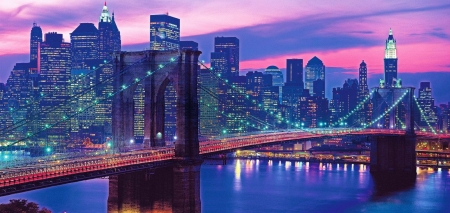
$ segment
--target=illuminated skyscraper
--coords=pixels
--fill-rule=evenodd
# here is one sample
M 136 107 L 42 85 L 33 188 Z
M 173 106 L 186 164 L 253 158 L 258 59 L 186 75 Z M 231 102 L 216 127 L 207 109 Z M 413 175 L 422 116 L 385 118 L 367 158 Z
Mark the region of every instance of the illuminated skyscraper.
M 112 54 L 117 51 L 121 51 L 121 40 L 120 31 L 119 31 L 115 21 L 114 13 L 110 16 L 108 8 L 105 1 L 99 20 L 98 28 L 99 36 L 99 59 L 104 60 L 112 60 Z
M 239 39 L 235 37 L 215 37 L 214 44 L 214 52 L 221 52 L 225 53 L 229 71 L 227 72 L 229 76 L 239 76 L 239 62 L 240 58 L 239 53 Z
M 398 62 L 396 51 L 396 41 L 393 36 L 392 29 L 390 29 L 388 39 L 386 40 L 385 55 L 384 59 L 385 85 L 387 87 L 396 87 L 395 83 L 397 80 L 397 60 Z
M 284 84 L 284 80 L 283 75 L 279 68 L 275 66 L 270 66 L 266 68 L 264 72 L 265 75 L 271 75 L 272 77 L 272 86 L 278 87 L 279 89 L 278 96 L 279 94 L 279 103 L 283 102 L 282 101 L 282 88 Z
M 368 101 L 367 99 L 369 94 L 369 91 L 367 81 L 367 66 L 363 59 L 360 65 L 359 72 L 358 96 L 358 103 L 362 103 L 365 99 L 366 101 L 361 105 L 361 109 L 359 109 L 357 113 L 358 121 L 359 124 L 365 124 L 370 123 L 370 122 L 372 115 L 372 105 L 369 97 Z
M 40 136 L 41 141 L 49 143 L 65 141 L 69 136 L 68 131 L 70 126 L 68 122 L 60 122 L 65 115 L 70 112 L 70 106 L 66 103 L 70 96 L 68 87 L 71 73 L 71 48 L 70 43 L 63 42 L 63 35 L 53 32 L 45 34 L 45 41 L 41 43 L 39 51 L 40 58 L 39 71 L 40 69 L 39 84 L 39 92 L 42 97 L 40 104 L 40 110 L 43 115 L 40 120 L 40 128 L 46 130 Z
M 87 66 L 88 61 L 93 60 L 97 60 L 99 57 L 99 33 L 97 29 L 93 23 L 81 23 L 70 35 L 71 39 L 72 59 L 72 69 L 89 69 L 88 64 Z
M 420 87 L 418 91 L 419 95 L 418 94 L 417 102 L 419 103 L 420 109 L 421 110 L 422 110 L 420 122 L 419 126 L 427 127 L 429 123 L 431 126 L 435 127 L 436 123 L 437 123 L 436 108 L 434 103 L 434 99 L 432 96 L 432 90 L 430 86 L 430 82 L 420 82 Z
M 323 63 L 318 57 L 314 56 L 311 60 L 309 60 L 306 66 L 305 70 L 305 89 L 308 89 L 310 94 L 314 96 L 313 89 L 313 82 L 318 79 L 322 79 L 325 83 L 325 67 Z M 325 91 L 325 84 L 323 84 L 323 91 Z
M 37 68 L 38 58 L 39 43 L 43 42 L 42 41 L 42 30 L 34 21 L 33 26 L 33 27 L 31 31 L 30 42 L 30 62 L 33 67 Z
M 162 15 L 150 15 L 150 50 L 180 50 L 180 19 L 170 16 L 167 13 Z

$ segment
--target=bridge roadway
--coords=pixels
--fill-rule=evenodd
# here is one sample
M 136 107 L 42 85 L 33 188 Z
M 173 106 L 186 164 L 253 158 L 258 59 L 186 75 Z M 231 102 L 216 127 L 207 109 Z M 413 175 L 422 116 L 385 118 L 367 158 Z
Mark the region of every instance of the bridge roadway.
M 147 168 L 149 169 L 170 164 L 174 160 L 184 160 L 175 157 L 174 147 L 162 147 L 160 148 L 152 148 L 132 150 L 125 152 L 113 154 L 102 154 L 91 156 L 80 156 L 69 158 L 50 158 L 47 160 L 40 160 L 13 167 L 0 170 L 0 196 L 41 188 L 105 176 L 130 172 Z M 208 155 L 233 151 L 239 149 L 257 147 L 262 145 L 293 141 L 315 139 L 334 136 L 355 135 L 402 135 L 406 133 L 401 130 L 369 129 L 357 132 L 352 132 L 347 129 L 322 130 L 312 131 L 295 130 L 275 132 L 262 132 L 258 134 L 236 135 L 230 138 L 225 138 L 202 142 L 200 144 L 200 155 Z M 431 137 L 431 135 L 421 135 Z M 445 138 L 450 137 L 446 134 Z

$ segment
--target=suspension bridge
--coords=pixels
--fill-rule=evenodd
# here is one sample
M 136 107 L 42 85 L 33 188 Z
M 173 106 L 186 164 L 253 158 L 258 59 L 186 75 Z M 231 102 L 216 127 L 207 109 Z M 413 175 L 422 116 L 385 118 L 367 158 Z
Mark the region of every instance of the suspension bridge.
M 115 59 L 107 62 L 102 66 L 111 66 L 115 69 L 113 75 L 73 95 L 61 105 L 51 107 L 45 110 L 33 113 L 28 117 L 0 130 L 0 135 L 6 135 L 24 126 L 40 122 L 42 115 L 52 115 L 54 119 L 49 123 L 44 123 L 21 138 L 7 143 L 2 149 L 2 160 L 0 164 L 0 195 L 6 195 L 50 186 L 163 166 L 176 162 L 198 163 L 205 156 L 235 151 L 241 149 L 259 147 L 278 143 L 295 142 L 332 137 L 355 135 L 375 136 L 381 139 L 372 144 L 371 158 L 375 159 L 373 165 L 380 171 L 393 168 L 384 162 L 386 149 L 393 149 L 402 153 L 407 160 L 400 165 L 395 164 L 395 169 L 415 171 L 416 161 L 415 143 L 416 137 L 424 137 L 432 139 L 450 139 L 449 134 L 439 134 L 429 125 L 431 132 L 421 131 L 415 132 L 414 122 L 411 115 L 407 115 L 404 122 L 398 119 L 402 124 L 400 128 L 376 128 L 400 105 L 412 108 L 414 98 L 411 90 L 403 90 L 391 101 L 382 105 L 381 113 L 370 122 L 354 127 L 342 128 L 342 123 L 353 114 L 357 112 L 371 97 L 366 97 L 356 108 L 326 128 L 305 129 L 300 122 L 284 118 L 278 110 L 271 111 L 253 100 L 248 94 L 231 84 L 212 68 L 208 68 L 203 62 L 197 61 L 201 51 L 156 51 L 122 52 L 115 54 Z M 221 82 L 230 89 L 240 94 L 243 101 L 266 114 L 266 118 L 289 124 L 292 129 L 279 129 L 273 122 L 245 113 L 246 117 L 239 122 L 248 127 L 249 132 L 234 134 L 223 134 L 217 137 L 199 141 L 198 132 L 199 115 L 198 88 L 218 101 L 222 101 L 215 92 L 197 83 L 198 69 L 204 66 Z M 36 136 L 67 122 L 74 117 L 97 105 L 112 100 L 112 140 L 92 149 L 83 151 L 65 146 L 65 142 L 50 146 L 38 146 L 33 141 Z M 174 146 L 165 146 L 164 129 L 164 92 L 167 86 L 172 81 L 177 95 L 176 108 L 177 114 L 177 137 Z M 132 144 L 134 137 L 134 103 L 133 96 L 139 83 L 144 86 L 144 139 L 142 144 Z M 99 87 L 113 84 L 113 91 L 76 110 L 55 116 L 54 112 L 67 106 Z M 219 115 L 228 116 L 225 112 L 218 110 Z M 11 108 L 10 113 L 22 110 Z M 26 153 L 41 152 L 31 156 Z M 42 98 L 52 94 L 40 94 Z M 405 105 L 404 99 L 410 100 Z M 19 155 L 13 153 L 23 153 Z

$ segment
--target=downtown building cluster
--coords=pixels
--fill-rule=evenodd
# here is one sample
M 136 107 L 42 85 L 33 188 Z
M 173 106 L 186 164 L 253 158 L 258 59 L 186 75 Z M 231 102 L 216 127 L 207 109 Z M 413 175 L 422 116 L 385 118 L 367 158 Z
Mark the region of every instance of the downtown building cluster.
M 397 62 L 396 43 L 391 30 L 386 43 L 384 63 L 385 76 L 374 94 L 368 84 L 368 66 L 363 60 L 359 67 L 359 78 L 346 80 L 342 87 L 332 88 L 332 99 L 325 98 L 326 84 L 326 68 L 322 60 L 315 56 L 305 64 L 303 59 L 286 59 L 286 78 L 277 66 L 269 66 L 263 71 L 240 72 L 240 40 L 235 37 L 214 37 L 214 52 L 202 54 L 209 56 L 209 68 L 202 61 L 198 70 L 200 118 L 199 131 L 202 137 L 209 138 L 222 135 L 264 130 L 296 128 L 345 127 L 365 127 L 369 124 L 376 128 L 390 128 L 390 122 L 388 117 L 374 124 L 373 118 L 377 118 L 389 106 L 379 101 L 378 90 L 402 88 L 402 82 L 397 76 Z M 104 143 L 111 134 L 111 99 L 95 103 L 99 100 L 113 93 L 112 78 L 113 69 L 111 61 L 113 53 L 121 50 L 120 32 L 116 24 L 114 14 L 110 15 L 106 2 L 102 10 L 97 27 L 92 23 L 81 23 L 70 35 L 70 43 L 64 41 L 62 34 L 54 32 L 47 33 L 43 36 L 42 30 L 35 22 L 31 31 L 30 44 L 30 61 L 26 63 L 16 63 L 6 84 L 0 84 L 0 128 L 2 132 L 0 141 L 20 141 L 46 147 L 50 143 L 80 143 L 88 138 L 94 143 Z M 167 15 L 150 15 L 150 50 L 169 51 L 198 50 L 198 43 L 191 41 L 180 41 L 180 19 Z M 421 82 L 418 94 L 415 120 L 418 130 L 433 128 L 445 132 L 450 131 L 450 103 L 435 106 L 429 82 Z M 165 127 L 164 132 L 166 140 L 176 140 L 176 94 L 173 83 L 169 82 L 164 92 Z M 134 128 L 136 143 L 142 141 L 144 133 L 144 94 L 143 85 L 139 83 L 134 94 Z M 402 128 L 406 111 L 396 108 L 395 122 L 400 123 L 393 128 Z M 86 108 L 93 103 L 97 104 L 93 107 Z
M 112 92 L 112 83 L 108 80 L 112 77 L 113 67 L 109 62 L 112 58 L 112 53 L 121 50 L 121 42 L 120 33 L 115 22 L 114 12 L 111 17 L 105 2 L 97 27 L 92 23 L 81 23 L 70 35 L 70 43 L 65 41 L 62 34 L 55 32 L 43 33 L 41 27 L 34 23 L 31 31 L 30 42 L 30 61 L 26 63 L 17 63 L 11 72 L 6 84 L 0 84 L 0 127 L 2 131 L 0 141 L 10 142 L 38 146 L 70 145 L 77 141 L 89 138 L 95 142 L 103 141 L 107 135 L 111 135 L 111 100 L 107 100 L 88 108 L 94 101 L 103 97 Z

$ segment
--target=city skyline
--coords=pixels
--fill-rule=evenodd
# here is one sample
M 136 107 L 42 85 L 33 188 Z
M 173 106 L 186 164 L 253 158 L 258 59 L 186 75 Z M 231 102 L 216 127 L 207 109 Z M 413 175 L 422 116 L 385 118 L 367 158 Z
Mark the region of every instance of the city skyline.
M 391 27 L 397 41 L 399 76 L 407 86 L 419 87 L 419 81 L 430 81 L 434 90 L 437 103 L 445 103 L 448 96 L 441 92 L 446 86 L 436 81 L 450 76 L 450 64 L 444 60 L 450 57 L 450 53 L 446 50 L 450 45 L 447 29 L 442 29 L 445 18 L 425 23 L 434 17 L 445 12 L 450 6 L 442 2 L 425 5 L 415 5 L 398 3 L 394 5 L 353 4 L 364 8 L 373 6 L 373 9 L 348 15 L 341 11 L 350 11 L 350 6 L 342 6 L 342 10 L 325 8 L 315 5 L 303 5 L 307 11 L 301 15 L 283 15 L 297 7 L 289 8 L 289 4 L 279 5 L 263 4 L 249 5 L 243 8 L 229 7 L 238 11 L 254 6 L 256 10 L 267 10 L 269 6 L 276 8 L 278 12 L 257 16 L 252 11 L 247 14 L 235 13 L 232 19 L 217 18 L 216 24 L 208 25 L 212 20 L 193 16 L 197 13 L 203 17 L 212 12 L 203 10 L 216 6 L 221 3 L 214 3 L 195 8 L 190 12 L 175 6 L 171 3 L 142 8 L 131 2 L 126 8 L 121 2 L 107 1 L 110 12 L 115 11 L 118 26 L 122 32 L 122 50 L 140 50 L 148 47 L 148 20 L 150 14 L 168 14 L 181 19 L 181 40 L 192 40 L 199 43 L 199 49 L 203 52 L 202 59 L 209 61 L 208 53 L 212 51 L 214 36 L 237 36 L 241 41 L 241 51 L 240 74 L 244 76 L 247 71 L 261 71 L 273 64 L 285 72 L 285 58 L 300 58 L 306 61 L 317 55 L 327 67 L 327 76 L 332 76 L 325 82 L 328 88 L 340 86 L 345 79 L 357 77 L 360 60 L 366 60 L 370 87 L 376 86 L 383 73 L 383 56 L 384 42 Z M 25 62 L 28 57 L 28 39 L 30 27 L 35 20 L 42 28 L 44 33 L 54 31 L 62 33 L 68 43 L 69 35 L 80 23 L 87 22 L 96 23 L 102 1 L 76 3 L 72 6 L 83 9 L 64 11 L 65 15 L 57 20 L 40 16 L 38 12 L 43 10 L 42 6 L 20 1 L 15 3 L 4 3 L 4 10 L 17 12 L 0 12 L 0 16 L 9 16 L 7 20 L 14 24 L 7 24 L 0 35 L 0 43 L 3 48 L 0 51 L 0 82 L 5 82 L 15 62 Z M 58 15 L 64 8 L 52 2 L 43 2 Z M 412 28 L 407 23 L 416 21 L 421 18 Z M 219 11 L 217 17 L 227 16 L 224 12 Z M 330 97 L 331 93 L 328 89 L 325 97 Z M 240 16 L 252 17 L 251 21 Z M 263 41 L 268 45 L 258 45 Z M 417 82 L 407 81 L 416 78 Z M 16 48 L 7 48 L 11 44 Z M 129 8 L 135 9 L 132 14 Z M 431 72 L 436 75 L 426 75 Z M 13 37 L 11 32 L 16 32 Z M 239 17 L 239 21 L 234 21 Z

